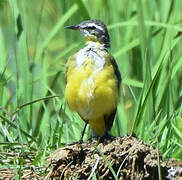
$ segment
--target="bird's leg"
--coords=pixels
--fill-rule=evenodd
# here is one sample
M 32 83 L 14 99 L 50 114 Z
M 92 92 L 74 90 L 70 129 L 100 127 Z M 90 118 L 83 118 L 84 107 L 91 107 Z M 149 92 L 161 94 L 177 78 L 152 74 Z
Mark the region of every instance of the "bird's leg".
M 79 143 L 80 145 L 83 141 L 83 137 L 85 133 L 85 132 L 88 122 L 85 122 L 85 125 L 83 130 L 82 133 Z

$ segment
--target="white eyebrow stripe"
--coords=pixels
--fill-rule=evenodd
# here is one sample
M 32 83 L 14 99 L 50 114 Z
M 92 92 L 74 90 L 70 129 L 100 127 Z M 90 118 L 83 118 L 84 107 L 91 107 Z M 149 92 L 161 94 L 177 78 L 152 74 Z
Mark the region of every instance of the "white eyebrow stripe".
M 103 28 L 102 27 L 97 25 L 98 24 L 93 23 L 89 23 L 88 26 L 89 27 L 93 26 L 97 28 L 95 29 L 101 29 L 99 30 L 103 31 Z

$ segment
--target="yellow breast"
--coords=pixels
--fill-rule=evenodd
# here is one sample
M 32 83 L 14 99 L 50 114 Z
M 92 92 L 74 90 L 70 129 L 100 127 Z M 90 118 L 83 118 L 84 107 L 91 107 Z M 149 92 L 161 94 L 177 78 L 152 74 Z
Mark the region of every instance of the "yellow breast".
M 83 64 L 76 66 L 75 63 L 76 56 L 71 57 L 68 62 L 67 74 L 66 97 L 69 106 L 72 110 L 77 112 L 81 116 L 83 120 L 88 121 L 96 133 L 98 135 L 102 135 L 105 131 L 105 127 L 104 116 L 109 114 L 115 109 L 116 109 L 119 97 L 119 92 L 117 85 L 117 79 L 115 75 L 113 67 L 109 60 L 109 53 L 104 60 L 105 61 L 103 66 L 98 65 L 98 63 L 91 58 L 85 58 Z

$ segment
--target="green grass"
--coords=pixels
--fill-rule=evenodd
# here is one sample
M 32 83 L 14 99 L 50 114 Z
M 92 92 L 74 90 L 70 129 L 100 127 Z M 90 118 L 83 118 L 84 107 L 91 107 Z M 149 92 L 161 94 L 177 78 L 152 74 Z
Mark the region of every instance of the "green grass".
M 65 81 L 64 77 L 65 71 L 65 64 L 69 56 L 84 46 L 83 38 L 79 33 L 67 30 L 64 26 L 75 24 L 89 18 L 102 20 L 108 27 L 111 38 L 111 47 L 110 51 L 116 59 L 122 75 L 121 99 L 118 109 L 117 117 L 111 132 L 113 135 L 120 136 L 134 132 L 135 134 L 146 142 L 153 145 L 161 151 L 164 159 L 173 157 L 182 160 L 182 56 L 182 17 L 181 10 L 182 2 L 178 0 L 161 0 L 148 2 L 143 0 L 122 0 L 109 1 L 97 0 L 89 1 L 71 0 L 65 1 L 61 0 L 42 0 L 38 2 L 35 0 L 29 1 L 1 0 L 0 3 L 0 152 L 18 151 L 23 154 L 27 154 L 31 152 L 35 152 L 35 159 L 33 163 L 37 166 L 43 166 L 42 160 L 52 151 L 66 143 L 74 142 L 79 140 L 84 123 L 80 119 L 77 114 L 70 111 L 66 104 L 64 95 Z M 19 166 L 23 167 L 25 163 L 20 159 L 19 161 L 11 160 L 9 164 L 5 163 L 6 156 L 2 154 L 0 160 L 3 167 Z M 90 136 L 90 130 L 88 127 L 85 140 Z M 22 148 L 17 150 L 17 146 Z

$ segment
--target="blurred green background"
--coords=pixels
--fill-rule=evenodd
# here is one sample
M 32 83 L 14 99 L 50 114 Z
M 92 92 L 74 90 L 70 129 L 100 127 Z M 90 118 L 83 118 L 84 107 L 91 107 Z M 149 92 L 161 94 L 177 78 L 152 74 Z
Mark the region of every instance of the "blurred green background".
M 14 150 L 18 146 L 23 153 L 32 151 L 36 153 L 34 164 L 41 165 L 41 159 L 57 148 L 63 146 L 63 143 L 71 143 L 79 140 L 84 123 L 80 119 L 77 114 L 70 111 L 66 104 L 64 95 L 65 81 L 64 77 L 65 73 L 65 64 L 70 55 L 71 55 L 84 46 L 84 41 L 80 33 L 65 29 L 65 26 L 79 23 L 84 20 L 91 19 L 98 19 L 104 22 L 108 27 L 111 40 L 111 47 L 110 52 L 115 58 L 118 64 L 122 77 L 121 100 L 118 106 L 118 112 L 111 133 L 116 136 L 120 136 L 133 133 L 146 142 L 160 149 L 164 158 L 174 157 L 182 161 L 182 46 L 182 15 L 181 10 L 182 4 L 182 0 L 155 0 L 151 1 L 147 0 L 89 0 L 85 1 L 77 0 L 30 0 L 32 1 L 1 0 L 0 3 L 0 151 L 5 152 Z M 90 136 L 90 130 L 88 127 L 85 139 L 86 141 Z M 2 159 L 7 157 L 2 155 Z M 4 164 L 4 160 L 0 161 Z

